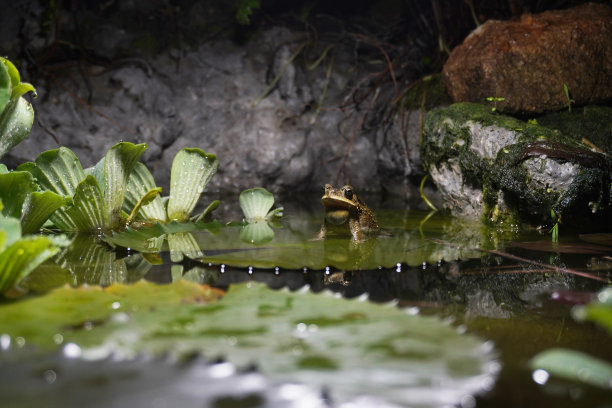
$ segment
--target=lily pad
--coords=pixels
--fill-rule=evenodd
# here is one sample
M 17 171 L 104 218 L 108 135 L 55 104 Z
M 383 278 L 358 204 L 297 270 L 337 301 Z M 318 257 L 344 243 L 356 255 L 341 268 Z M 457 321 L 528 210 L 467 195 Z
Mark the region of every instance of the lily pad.
M 111 355 L 117 360 L 133 357 L 142 353 L 185 355 L 197 352 L 214 359 L 222 357 L 239 367 L 257 366 L 263 374 L 278 382 L 296 382 L 326 390 L 337 405 L 364 400 L 375 406 L 389 405 L 428 406 L 457 405 L 466 396 L 482 392 L 493 384 L 498 366 L 492 346 L 472 336 L 463 334 L 434 317 L 416 315 L 389 305 L 374 304 L 360 299 L 347 301 L 327 292 L 321 294 L 270 290 L 264 285 L 250 283 L 233 286 L 221 301 L 208 303 L 219 296 L 219 291 L 181 280 L 170 285 L 160 286 L 144 282 L 129 286 L 113 285 L 105 289 L 86 287 L 77 289 L 61 288 L 41 297 L 1 306 L 0 332 L 23 343 L 53 350 L 60 335 L 66 352 L 76 353 L 86 359 L 106 358 Z

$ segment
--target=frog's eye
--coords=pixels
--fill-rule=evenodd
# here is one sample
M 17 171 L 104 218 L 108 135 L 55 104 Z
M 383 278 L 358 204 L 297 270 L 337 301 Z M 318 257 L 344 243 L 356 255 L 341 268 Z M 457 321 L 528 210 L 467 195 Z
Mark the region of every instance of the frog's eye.
M 344 190 L 344 194 L 345 198 L 346 198 L 350 200 L 353 198 L 353 192 L 351 188 L 349 187 L 345 187 Z

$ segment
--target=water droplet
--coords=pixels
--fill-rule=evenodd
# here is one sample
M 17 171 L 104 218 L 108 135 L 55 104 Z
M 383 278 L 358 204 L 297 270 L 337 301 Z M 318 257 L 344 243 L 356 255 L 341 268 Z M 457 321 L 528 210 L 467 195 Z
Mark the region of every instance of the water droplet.
M 220 266 L 220 273 L 225 273 L 225 266 L 226 265 L 222 264 Z
M 19 348 L 23 347 L 26 343 L 26 341 L 24 337 L 16 337 L 15 339 L 15 343 Z
M 62 344 L 64 340 L 63 335 L 62 335 L 58 333 L 54 335 L 53 336 L 53 342 L 57 345 Z
M 121 306 L 120 302 L 116 301 L 112 303 L 111 306 L 112 309 L 115 310 L 119 309 Z
M 50 369 L 44 372 L 43 376 L 45 380 L 48 384 L 52 384 L 56 381 L 57 377 L 57 376 L 56 372 Z
M 250 266 L 248 268 L 248 273 L 249 275 L 253 275 L 253 268 L 254 267 Z
M 6 334 L 2 334 L 1 336 L 0 334 L 0 349 L 3 350 L 8 350 L 10 347 L 11 343 L 11 339 L 10 335 Z
M 225 378 L 230 376 L 234 374 L 235 370 L 234 366 L 230 363 L 225 362 L 217 364 L 211 366 L 209 371 L 211 377 L 216 378 Z
M 532 378 L 537 384 L 544 385 L 548 380 L 550 376 L 550 375 L 547 371 L 540 369 L 535 369 L 532 374 Z
M 82 355 L 82 351 L 80 347 L 76 344 L 71 342 L 66 344 L 63 349 L 63 353 L 65 357 L 70 358 L 78 358 Z

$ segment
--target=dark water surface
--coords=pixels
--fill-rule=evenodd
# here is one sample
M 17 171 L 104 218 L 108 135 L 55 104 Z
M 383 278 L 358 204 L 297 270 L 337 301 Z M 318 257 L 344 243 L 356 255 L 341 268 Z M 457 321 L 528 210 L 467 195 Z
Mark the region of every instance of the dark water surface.
M 205 283 L 224 290 L 238 283 L 250 281 L 262 282 L 274 289 L 287 288 L 293 291 L 308 286 L 313 293 L 330 290 L 350 299 L 366 294 L 374 302 L 397 301 L 400 307 L 418 308 L 421 314 L 437 316 L 493 344 L 498 353 L 501 370 L 496 383 L 488 393 L 463 401 L 464 406 L 492 407 L 543 406 L 570 407 L 610 406 L 612 392 L 553 378 L 543 385 L 535 383 L 528 365 L 529 359 L 542 350 L 557 346 L 584 352 L 612 362 L 612 339 L 603 329 L 593 324 L 576 322 L 572 316 L 573 305 L 587 302 L 612 278 L 612 248 L 588 243 L 576 234 L 561 230 L 559 243 L 553 246 L 550 235 L 513 226 L 497 230 L 484 227 L 476 222 L 454 218 L 439 212 L 432 215 L 418 198 L 408 211 L 404 202 L 368 199 L 386 233 L 361 244 L 353 245 L 347 237 L 340 236 L 317 242 L 311 241 L 322 223 L 323 211 L 318 202 L 319 192 L 305 197 L 281 198 L 286 213 L 280 224 L 272 227 L 273 237 L 256 246 L 241 238 L 241 226 L 226 227 L 212 234 L 207 230 L 193 235 L 206 255 L 202 263 L 187 259 L 172 264 L 168 252 L 162 253 L 153 264 L 131 250 L 110 251 L 103 243 L 97 250 L 79 249 L 78 255 L 64 254 L 64 266 L 72 265 L 70 274 L 47 266 L 32 273 L 24 285 L 31 290 L 42 292 L 65 283 L 79 285 L 84 283 L 108 285 L 114 282 L 132 282 L 143 279 L 159 283 L 168 283 L 182 278 Z M 209 399 L 209 406 L 282 406 L 282 389 L 258 377 L 260 386 L 250 394 L 227 399 Z M 236 201 L 228 200 L 217 216 L 226 221 L 241 221 Z M 6 378 L 7 368 L 21 367 L 21 375 L 27 376 L 27 363 L 5 358 L 2 377 Z M 129 367 L 104 363 L 103 372 L 127 375 Z M 234 374 L 227 379 L 241 384 L 250 381 L 244 374 Z M 211 382 L 210 368 L 203 368 L 195 377 Z M 156 370 L 171 372 L 175 369 L 157 361 Z M 97 265 L 105 259 L 115 266 L 122 259 L 121 268 Z M 311 391 L 303 390 L 304 403 L 311 397 Z M 185 380 L 185 387 L 195 380 L 192 376 Z M 171 385 L 180 389 L 180 380 Z

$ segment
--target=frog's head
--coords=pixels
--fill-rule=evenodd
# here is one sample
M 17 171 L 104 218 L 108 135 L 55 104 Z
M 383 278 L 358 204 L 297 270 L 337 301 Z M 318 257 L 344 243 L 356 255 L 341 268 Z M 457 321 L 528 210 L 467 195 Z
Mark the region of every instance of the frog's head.
M 329 184 L 325 184 L 325 191 L 321 201 L 327 211 L 343 210 L 348 211 L 356 209 L 359 202 L 351 186 L 346 185 L 338 189 L 334 188 Z

